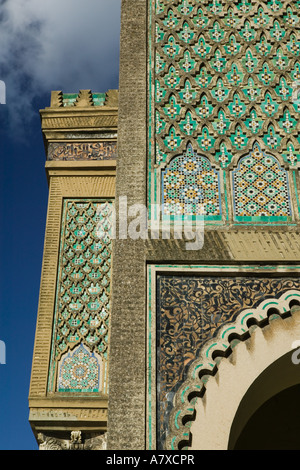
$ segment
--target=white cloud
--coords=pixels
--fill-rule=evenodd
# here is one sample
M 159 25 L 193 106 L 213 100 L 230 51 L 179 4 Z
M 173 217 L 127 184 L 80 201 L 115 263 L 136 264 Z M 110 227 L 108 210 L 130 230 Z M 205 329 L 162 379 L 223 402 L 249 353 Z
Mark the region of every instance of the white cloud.
M 11 121 L 16 121 L 20 115 L 30 117 L 33 112 L 32 104 L 34 99 L 44 93 L 50 93 L 52 89 L 68 92 L 76 92 L 80 89 L 91 89 L 96 92 L 102 92 L 118 86 L 118 69 L 120 14 L 121 0 L 0 0 L 0 78 L 6 82 L 7 100 Z

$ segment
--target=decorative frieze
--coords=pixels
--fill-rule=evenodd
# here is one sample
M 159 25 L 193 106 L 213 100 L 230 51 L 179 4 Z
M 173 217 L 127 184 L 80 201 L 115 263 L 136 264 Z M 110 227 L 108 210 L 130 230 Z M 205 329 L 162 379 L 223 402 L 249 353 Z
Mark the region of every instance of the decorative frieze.
M 64 115 L 57 116 L 57 115 L 52 116 L 48 114 L 43 119 L 42 125 L 44 130 L 53 129 L 59 129 L 57 130 L 66 129 L 82 129 L 113 128 L 117 128 L 118 123 L 118 119 L 117 114 L 108 115 L 103 113 L 104 114 L 90 115 L 85 116 L 83 115 L 74 116 Z
M 157 422 L 157 445 L 159 449 L 163 449 L 168 431 L 170 413 L 174 406 L 173 397 L 186 378 L 189 366 L 198 356 L 201 349 L 206 342 L 213 339 L 221 327 L 234 321 L 241 312 L 248 308 L 254 308 L 264 300 L 266 304 L 268 299 L 276 299 L 291 290 L 299 290 L 300 286 L 298 277 L 275 278 L 269 277 L 259 277 L 185 276 L 169 274 L 157 275 L 156 294 L 157 301 L 156 308 L 156 323 L 157 327 L 156 338 L 157 349 L 156 362 L 157 400 L 156 404 Z
M 63 161 L 67 160 L 71 161 L 80 160 L 109 160 L 117 158 L 117 145 L 116 141 L 102 141 L 100 142 L 59 142 L 54 142 L 49 143 L 48 152 L 48 160 L 52 161 Z

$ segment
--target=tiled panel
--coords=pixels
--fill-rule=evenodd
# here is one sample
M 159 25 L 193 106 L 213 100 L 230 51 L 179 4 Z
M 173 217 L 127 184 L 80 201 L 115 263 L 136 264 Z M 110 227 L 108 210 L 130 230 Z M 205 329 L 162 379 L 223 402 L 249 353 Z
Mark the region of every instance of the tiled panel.
M 108 335 L 110 312 L 111 245 L 111 239 L 110 235 L 111 227 L 112 202 L 103 200 L 65 199 L 64 206 L 61 234 L 59 266 L 57 284 L 56 300 L 48 386 L 48 391 L 62 390 L 79 391 L 101 391 L 106 392 L 106 365 L 108 357 Z M 85 367 L 87 355 L 95 364 L 90 370 Z M 74 348 L 79 345 L 83 348 L 74 352 Z M 74 383 L 76 369 L 78 384 Z M 89 377 L 89 384 L 82 379 Z M 98 380 L 101 371 L 102 383 Z M 57 376 L 58 363 L 60 372 Z M 101 369 L 99 373 L 97 366 Z

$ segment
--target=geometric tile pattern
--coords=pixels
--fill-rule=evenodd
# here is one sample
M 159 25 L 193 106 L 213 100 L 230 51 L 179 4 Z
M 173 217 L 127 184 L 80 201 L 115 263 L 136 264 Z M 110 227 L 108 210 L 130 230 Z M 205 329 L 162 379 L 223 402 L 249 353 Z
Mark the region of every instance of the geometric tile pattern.
M 262 150 L 278 159 L 279 163 L 286 162 L 291 169 L 300 165 L 299 121 L 300 99 L 296 99 L 295 90 L 300 89 L 300 53 L 299 28 L 300 24 L 299 5 L 298 1 L 276 0 L 238 0 L 231 2 L 224 0 L 151 0 L 150 5 L 150 24 L 155 30 L 154 38 L 150 26 L 150 86 L 149 91 L 150 121 L 149 125 L 150 171 L 149 175 L 150 201 L 157 201 L 156 191 L 160 189 L 162 173 L 173 157 L 184 154 L 189 144 L 197 154 L 207 157 L 212 164 L 224 169 L 248 153 L 257 141 Z
M 99 355 L 106 364 L 108 353 L 108 335 L 110 316 L 111 245 L 111 235 L 112 225 L 111 221 L 112 205 L 110 201 L 76 199 L 64 201 L 60 252 L 55 311 L 49 377 L 49 390 L 54 391 L 57 371 L 57 365 L 63 355 L 79 345 L 84 346 L 86 352 L 92 352 Z M 65 363 L 70 361 L 71 354 Z
M 79 96 L 79 93 L 73 93 L 75 94 L 69 93 L 64 93 L 62 97 L 62 103 L 64 107 L 68 107 L 75 106 Z M 96 106 L 104 106 L 106 98 L 106 93 L 94 93 L 92 94 L 91 95 L 91 105 Z
M 66 142 L 54 143 L 50 143 L 48 149 L 48 160 L 59 160 L 63 161 L 68 160 L 72 161 L 77 160 L 99 160 L 116 159 L 116 142 L 112 141 L 101 141 L 103 142 L 85 143 L 70 143 Z
M 219 219 L 221 212 L 219 189 L 219 176 L 217 171 L 212 169 L 209 160 L 205 157 L 198 156 L 193 150 L 191 146 L 188 146 L 187 151 L 182 155 L 173 159 L 162 174 L 163 190 L 163 213 L 170 215 L 200 215 L 204 213 L 208 216 L 214 219 Z
M 71 352 L 66 353 L 62 358 L 59 365 L 58 380 L 57 390 L 60 392 L 99 392 L 100 384 L 100 369 L 102 366 L 102 362 L 100 356 L 90 352 L 88 348 L 81 344 Z
M 221 327 L 235 320 L 242 310 L 255 307 L 264 300 L 272 298 L 278 298 L 286 291 L 300 288 L 299 277 L 264 277 L 240 276 L 228 277 L 220 276 L 174 275 L 165 273 L 157 276 L 157 302 L 156 306 L 157 326 L 156 368 L 157 392 L 156 409 L 157 421 L 157 449 L 164 449 L 165 440 L 168 430 L 170 413 L 173 407 L 173 396 L 186 379 L 189 366 L 198 355 L 205 342 L 215 337 Z
M 291 212 L 287 171 L 281 168 L 277 160 L 273 157 L 264 153 L 257 144 L 251 152 L 240 160 L 237 169 L 233 171 L 233 191 L 235 215 L 236 220 L 255 220 L 256 217 L 271 217 L 278 220 L 286 219 L 291 216 Z

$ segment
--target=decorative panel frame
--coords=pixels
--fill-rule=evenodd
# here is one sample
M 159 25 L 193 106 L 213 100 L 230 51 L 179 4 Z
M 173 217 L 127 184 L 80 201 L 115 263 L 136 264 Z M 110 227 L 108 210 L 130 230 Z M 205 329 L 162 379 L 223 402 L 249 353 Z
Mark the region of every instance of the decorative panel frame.
M 221 284 L 218 288 L 218 279 L 225 285 L 231 284 L 233 289 L 232 302 L 234 298 L 234 290 L 239 288 L 234 286 L 234 279 L 244 279 L 247 283 L 264 281 L 264 289 L 267 289 L 268 282 L 284 286 L 284 290 L 289 290 L 300 286 L 299 276 L 300 272 L 300 265 L 283 265 L 266 263 L 263 267 L 256 264 L 232 265 L 183 265 L 149 264 L 147 268 L 147 362 L 147 427 L 146 431 L 147 443 L 147 449 L 163 449 L 169 426 L 170 414 L 173 408 L 172 402 L 174 394 L 179 387 L 183 385 L 188 366 L 196 356 L 199 346 L 203 346 L 207 340 L 211 340 L 223 325 L 230 322 L 242 309 L 255 307 L 245 296 L 245 305 L 238 305 L 238 301 L 235 301 L 236 313 L 225 314 L 221 320 L 221 314 L 214 309 L 210 320 L 201 316 L 198 311 L 190 311 L 189 320 L 194 326 L 188 337 L 179 339 L 182 357 L 178 358 L 176 364 L 164 360 L 165 371 L 169 381 L 173 376 L 173 381 L 170 386 L 162 381 L 158 368 L 161 360 L 160 343 L 160 326 L 158 314 L 158 293 L 157 281 L 160 276 L 188 280 L 205 280 L 214 284 L 211 288 L 216 294 L 222 290 Z M 174 323 L 175 319 L 183 314 L 178 303 L 173 303 L 176 307 L 173 314 L 169 312 L 170 318 L 166 319 L 169 330 L 180 337 L 179 330 L 185 328 L 184 324 Z M 283 293 L 266 292 L 264 298 L 259 289 L 254 302 L 274 297 Z M 166 338 L 166 330 L 163 337 L 171 356 L 178 346 L 171 341 L 171 333 L 170 338 Z M 189 312 L 189 292 L 185 289 L 185 309 Z M 167 298 L 172 299 L 172 291 L 167 289 Z M 186 358 L 185 364 L 180 362 L 184 354 Z M 193 305 L 198 294 L 194 293 Z M 202 340 L 203 330 L 207 338 Z M 198 321 L 203 324 L 199 330 Z M 231 307 L 228 299 L 226 307 Z M 209 294 L 213 303 L 214 296 Z
M 300 82 L 299 43 L 297 35 L 300 19 L 298 13 L 299 1 L 237 1 L 229 4 L 224 0 L 148 0 L 148 106 L 149 114 L 148 137 L 148 188 L 147 197 L 150 220 L 151 216 L 151 206 L 162 204 L 162 175 L 170 161 L 175 157 L 184 154 L 190 144 L 196 153 L 205 156 L 215 170 L 220 172 L 220 189 L 222 204 L 222 221 L 206 219 L 206 224 L 295 224 L 299 222 L 300 212 L 299 185 L 300 150 L 299 131 L 299 99 L 294 95 Z M 235 220 L 231 173 L 238 164 L 239 159 L 251 151 L 256 143 L 263 151 L 275 157 L 288 174 L 291 195 L 292 215 L 285 219 L 274 216 Z

